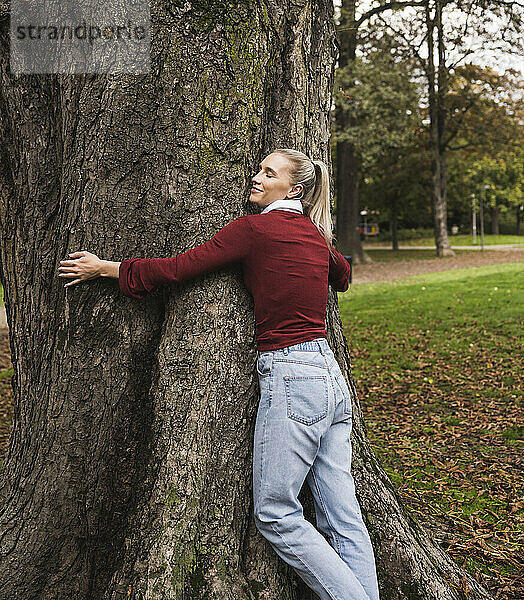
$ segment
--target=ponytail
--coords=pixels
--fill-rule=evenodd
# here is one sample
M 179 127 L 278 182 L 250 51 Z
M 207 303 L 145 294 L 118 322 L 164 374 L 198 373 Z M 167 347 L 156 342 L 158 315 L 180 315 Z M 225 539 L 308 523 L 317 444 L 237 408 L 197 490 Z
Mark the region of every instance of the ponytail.
M 330 185 L 328 169 L 324 162 L 317 160 L 313 160 L 316 175 L 315 180 L 315 185 L 312 191 L 309 206 L 308 215 L 313 222 L 325 237 L 328 247 L 331 251 L 333 244 L 333 224 L 330 207 Z

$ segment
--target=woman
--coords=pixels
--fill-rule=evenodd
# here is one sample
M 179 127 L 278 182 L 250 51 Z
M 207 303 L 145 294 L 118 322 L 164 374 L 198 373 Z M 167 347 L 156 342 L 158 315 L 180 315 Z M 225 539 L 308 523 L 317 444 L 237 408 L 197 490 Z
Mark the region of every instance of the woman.
M 310 160 L 305 154 L 291 149 L 277 149 L 262 161 L 260 171 L 252 180 L 250 201 L 262 209 L 261 214 L 240 216 L 227 225 L 208 241 L 173 258 L 159 259 L 127 259 L 120 262 L 105 261 L 86 251 L 69 254 L 74 259 L 61 261 L 60 276 L 74 279 L 66 287 L 98 276 L 118 278 L 120 290 L 129 297 L 141 298 L 160 284 L 184 281 L 234 262 L 242 263 L 245 285 L 254 298 L 257 339 L 257 368 L 261 393 L 255 429 L 253 455 L 253 481 L 254 515 L 257 528 L 269 541 L 275 550 L 323 600 L 377 600 L 379 596 L 373 549 L 355 494 L 354 481 L 350 471 L 352 412 L 351 397 L 344 378 L 326 339 L 325 321 L 328 280 L 336 291 L 347 291 L 350 268 L 344 257 L 333 248 L 328 169 L 323 162 Z M 298 495 L 305 479 L 311 489 L 315 505 L 317 527 L 328 537 L 330 544 L 304 517 Z

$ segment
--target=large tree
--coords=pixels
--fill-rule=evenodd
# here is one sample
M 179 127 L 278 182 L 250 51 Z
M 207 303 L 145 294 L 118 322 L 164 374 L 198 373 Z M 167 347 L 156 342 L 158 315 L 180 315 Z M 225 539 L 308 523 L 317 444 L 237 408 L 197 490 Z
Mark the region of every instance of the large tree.
M 140 301 L 122 297 L 114 280 L 95 280 L 65 289 L 57 275 L 58 262 L 74 250 L 87 249 L 106 259 L 171 256 L 204 241 L 233 218 L 246 212 L 250 179 L 262 157 L 277 146 L 291 146 L 328 161 L 329 125 L 335 53 L 332 2 L 242 1 L 152 4 L 152 67 L 150 75 L 12 75 L 8 69 L 8 4 L 0 7 L 0 256 L 13 364 L 14 424 L 1 474 L 0 511 L 0 591 L 6 600 L 107 600 L 130 599 L 293 600 L 312 597 L 255 529 L 251 501 L 251 450 L 258 395 L 252 301 L 242 284 L 237 265 L 180 285 L 159 288 Z M 450 600 L 489 598 L 488 594 L 447 556 L 399 502 L 399 497 L 368 445 L 334 293 L 330 291 L 327 309 L 328 338 L 354 395 L 353 466 L 358 496 L 376 553 L 382 598 Z M 306 516 L 313 519 L 312 502 L 305 488 Z

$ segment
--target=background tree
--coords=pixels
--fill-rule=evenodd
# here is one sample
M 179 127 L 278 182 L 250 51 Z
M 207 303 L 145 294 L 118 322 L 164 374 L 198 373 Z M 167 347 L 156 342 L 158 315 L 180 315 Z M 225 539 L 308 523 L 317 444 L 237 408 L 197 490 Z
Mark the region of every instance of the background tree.
M 515 70 L 509 68 L 502 74 L 493 69 L 472 64 L 456 67 L 450 78 L 450 91 L 448 95 L 449 129 L 448 145 L 450 157 L 449 183 L 450 201 L 449 208 L 455 222 L 469 223 L 471 210 L 471 196 L 475 195 L 478 203 L 481 186 L 489 185 L 491 190 L 488 194 L 491 229 L 492 234 L 499 234 L 499 215 L 504 219 L 509 211 L 516 219 L 516 230 L 518 232 L 522 197 L 522 148 L 524 140 L 524 128 L 522 120 L 522 111 L 524 99 L 522 75 Z
M 427 201 L 428 196 L 431 192 L 431 157 L 427 150 L 427 141 L 423 128 L 418 129 L 419 136 L 412 144 L 397 154 L 392 153 L 385 156 L 383 160 L 373 165 L 367 172 L 361 183 L 361 200 L 368 208 L 380 211 L 380 225 L 381 231 L 387 226 L 390 230 L 393 250 L 398 250 L 401 237 L 400 229 L 427 229 L 432 227 L 433 219 L 431 208 Z M 381 239 L 388 236 L 381 233 Z
M 251 499 L 251 450 L 258 394 L 254 372 L 255 350 L 252 305 L 236 266 L 176 286 L 157 289 L 140 302 L 122 297 L 113 280 L 97 280 L 65 289 L 57 275 L 58 262 L 74 250 L 88 249 L 111 261 L 136 256 L 172 256 L 204 241 L 235 217 L 249 211 L 248 190 L 259 160 L 276 146 L 292 146 L 327 161 L 334 58 L 333 8 L 330 2 L 181 2 L 153 5 L 152 72 L 147 76 L 61 75 L 10 75 L 7 4 L 0 4 L 0 259 L 13 363 L 14 423 L 0 479 L 0 590 L 10 600 L 212 599 L 217 600 L 308 598 L 306 591 L 253 526 Z M 488 594 L 438 547 L 400 503 L 398 495 L 370 449 L 351 373 L 348 349 L 342 331 L 335 295 L 330 291 L 327 315 L 328 338 L 354 395 L 354 471 L 358 496 L 376 551 L 383 598 L 448 600 L 489 598 Z
M 450 71 L 468 56 L 474 53 L 479 40 L 494 45 L 501 41 L 500 48 L 508 52 L 521 51 L 519 33 L 522 22 L 522 7 L 519 3 L 496 0 L 489 2 L 482 0 L 471 0 L 467 2 L 448 0 L 422 0 L 412 5 L 418 7 L 407 19 L 401 20 L 394 16 L 386 21 L 381 12 L 377 12 L 375 18 L 404 42 L 407 53 L 416 58 L 426 83 L 430 146 L 432 154 L 434 225 L 437 256 L 452 255 L 447 230 L 447 199 L 446 195 L 447 171 L 448 117 L 447 101 Z M 498 26 L 494 25 L 494 18 L 499 21 Z
M 372 178 L 371 172 L 376 171 L 379 178 L 384 176 L 382 194 L 371 202 L 373 206 L 389 213 L 391 217 L 393 248 L 398 250 L 397 221 L 399 206 L 402 202 L 399 196 L 398 177 L 402 176 L 398 171 L 403 168 L 403 158 L 413 145 L 420 126 L 417 87 L 412 81 L 408 62 L 395 60 L 395 46 L 383 36 L 381 48 L 371 50 L 364 56 L 359 56 L 342 68 L 337 69 L 335 79 L 335 92 L 336 104 L 352 114 L 352 125 L 339 130 L 336 120 L 334 139 L 336 143 L 346 140 L 353 147 L 364 179 L 368 181 Z M 345 92 L 346 88 L 351 90 L 351 96 Z
M 523 142 L 524 81 L 521 73 L 513 69 L 507 69 L 501 73 L 490 67 L 484 67 L 471 63 L 454 67 L 449 76 L 449 89 L 446 100 L 446 108 L 448 115 L 448 136 L 446 140 L 447 149 L 455 153 L 460 151 L 465 155 L 479 155 L 483 154 L 487 156 L 518 149 Z
M 366 75 L 359 74 L 352 98 L 346 101 L 353 104 L 353 112 L 358 115 L 357 123 L 351 130 L 357 147 L 361 147 L 366 154 L 362 161 L 364 166 L 360 184 L 360 198 L 366 207 L 381 211 L 381 228 L 391 226 L 393 248 L 397 248 L 397 221 L 402 228 L 431 227 L 431 205 L 426 201 L 431 192 L 431 160 L 428 154 L 428 132 L 421 122 L 425 113 L 423 97 L 413 93 L 414 70 L 405 69 L 409 63 L 401 61 L 397 77 L 389 64 L 375 69 L 358 57 L 354 63 L 366 65 Z M 509 69 L 501 75 L 490 68 L 467 64 L 455 68 L 450 75 L 446 106 L 448 117 L 447 149 L 448 153 L 448 212 L 453 223 L 465 230 L 471 225 L 471 194 L 479 196 L 480 186 L 488 184 L 492 188 L 488 194 L 491 207 L 497 206 L 504 223 L 508 221 L 505 215 L 510 211 L 514 224 L 520 215 L 522 196 L 519 180 L 519 149 L 523 144 L 521 77 L 516 71 Z M 383 34 L 378 40 L 370 39 L 369 46 L 383 45 L 384 56 L 391 55 L 391 62 L 400 53 L 395 41 Z M 414 126 L 411 136 L 404 135 L 410 126 L 389 109 L 394 105 L 388 94 L 389 89 L 399 109 L 410 111 Z M 397 126 L 403 144 L 388 146 L 388 142 L 395 136 Z M 397 93 L 405 87 L 411 91 L 410 102 L 403 101 L 407 96 Z M 344 71 L 338 69 L 335 86 L 337 91 L 337 80 Z M 378 50 L 369 50 L 369 56 L 379 55 Z
M 470 222 L 471 204 L 472 195 L 474 196 L 477 209 L 480 198 L 485 203 L 486 215 L 490 219 L 491 234 L 499 234 L 499 216 L 507 222 L 510 214 L 514 224 L 513 234 L 519 235 L 520 217 L 524 185 L 524 152 L 514 152 L 500 153 L 494 156 L 468 156 L 467 159 L 457 160 L 451 163 L 453 169 L 450 173 L 450 185 L 451 199 L 450 206 L 455 222 L 465 224 Z M 488 186 L 487 192 L 484 186 Z
M 363 252 L 359 230 L 360 226 L 359 185 L 361 170 L 357 150 L 351 138 L 342 137 L 336 143 L 336 176 L 337 206 L 336 221 L 339 250 L 352 256 L 355 264 L 372 260 Z M 385 12 L 400 11 L 405 8 L 419 4 L 421 2 L 411 0 L 397 1 L 393 0 L 373 2 L 373 6 L 354 0 L 341 0 L 339 23 L 337 30 L 337 36 L 339 43 L 338 68 L 342 69 L 351 66 L 357 55 L 357 51 L 360 41 L 360 29 L 374 16 Z M 337 131 L 342 132 L 350 129 L 357 124 L 350 105 L 345 102 L 336 102 L 335 118 Z M 346 76 L 345 81 L 345 94 L 352 96 L 354 83 Z M 361 15 L 357 14 L 358 9 L 362 10 Z

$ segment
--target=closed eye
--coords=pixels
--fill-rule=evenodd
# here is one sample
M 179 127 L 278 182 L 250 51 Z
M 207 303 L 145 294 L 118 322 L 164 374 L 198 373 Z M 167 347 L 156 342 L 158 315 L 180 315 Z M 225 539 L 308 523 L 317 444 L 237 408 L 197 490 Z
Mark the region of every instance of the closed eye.
M 272 175 L 270 175 L 269 170 L 268 172 L 267 168 L 263 168 L 262 165 L 259 165 L 262 170 L 266 170 L 266 175 L 269 177 L 276 177 L 276 173 L 275 173 Z

